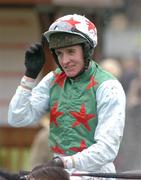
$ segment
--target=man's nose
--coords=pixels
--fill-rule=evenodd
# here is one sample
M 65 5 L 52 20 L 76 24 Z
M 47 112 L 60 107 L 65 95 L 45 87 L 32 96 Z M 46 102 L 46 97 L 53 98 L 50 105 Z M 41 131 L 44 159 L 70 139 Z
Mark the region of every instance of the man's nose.
M 62 62 L 63 64 L 67 64 L 69 61 L 68 55 L 67 54 L 63 54 L 62 58 Z

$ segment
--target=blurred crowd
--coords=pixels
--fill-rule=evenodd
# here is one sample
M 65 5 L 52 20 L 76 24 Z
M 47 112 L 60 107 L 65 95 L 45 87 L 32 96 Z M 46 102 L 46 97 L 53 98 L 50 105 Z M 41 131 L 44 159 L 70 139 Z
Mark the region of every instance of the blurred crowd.
M 141 60 L 138 56 L 138 58 L 134 57 L 129 57 L 126 59 L 119 60 L 115 59 L 103 59 L 101 62 L 101 66 L 116 76 L 120 81 L 121 82 L 126 94 L 127 99 L 126 116 L 125 127 L 123 139 L 119 153 L 116 162 L 118 171 L 134 170 L 141 169 L 141 163 L 140 159 L 141 155 L 141 132 L 140 134 L 141 125 L 140 120 L 141 122 Z

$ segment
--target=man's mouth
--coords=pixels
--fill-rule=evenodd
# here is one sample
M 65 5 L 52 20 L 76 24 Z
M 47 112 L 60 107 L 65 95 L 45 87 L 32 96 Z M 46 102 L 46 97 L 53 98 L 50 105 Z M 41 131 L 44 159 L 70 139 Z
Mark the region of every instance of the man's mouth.
M 69 66 L 63 68 L 67 71 L 72 71 L 70 70 L 74 69 L 75 65 L 71 66 L 67 67 Z

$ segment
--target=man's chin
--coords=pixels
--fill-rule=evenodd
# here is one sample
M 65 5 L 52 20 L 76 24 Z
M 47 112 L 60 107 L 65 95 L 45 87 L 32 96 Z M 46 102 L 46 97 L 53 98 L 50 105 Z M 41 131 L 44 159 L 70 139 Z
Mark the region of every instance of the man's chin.
M 65 74 L 69 77 L 74 77 L 75 75 L 75 74 L 71 72 L 73 71 L 65 71 Z

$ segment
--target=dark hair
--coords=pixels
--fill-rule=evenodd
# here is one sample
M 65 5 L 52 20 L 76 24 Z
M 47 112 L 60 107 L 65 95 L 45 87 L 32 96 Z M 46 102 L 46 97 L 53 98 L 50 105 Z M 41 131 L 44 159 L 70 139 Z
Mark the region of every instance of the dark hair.
M 7 170 L 0 169 L 0 180 L 20 180 L 20 175 L 16 173 L 12 173 L 7 171 Z
M 34 178 L 36 180 L 41 180 L 39 179 L 46 180 L 70 180 L 69 175 L 69 174 L 65 169 L 58 167 L 47 167 L 43 166 L 45 167 L 38 168 L 34 170 L 29 174 L 28 179 L 30 180 L 30 178 Z
M 6 178 L 0 175 L 0 180 L 6 180 Z

